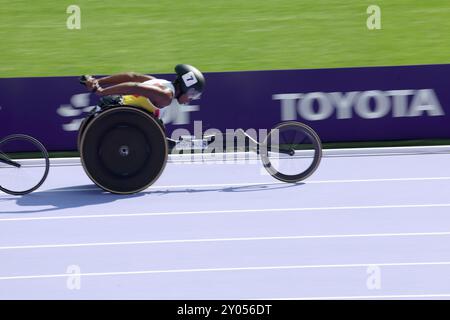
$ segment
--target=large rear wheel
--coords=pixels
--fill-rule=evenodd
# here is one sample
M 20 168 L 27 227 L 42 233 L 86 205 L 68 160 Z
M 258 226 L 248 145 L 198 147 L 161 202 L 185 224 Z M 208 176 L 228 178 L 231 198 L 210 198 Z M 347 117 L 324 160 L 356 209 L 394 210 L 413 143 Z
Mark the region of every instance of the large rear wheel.
M 142 191 L 155 182 L 162 173 L 167 161 L 168 150 L 164 132 L 153 117 L 145 111 L 133 107 L 124 106 L 107 109 L 101 112 L 87 124 L 83 131 L 80 143 L 80 157 L 84 170 L 94 183 L 106 191 L 119 194 L 130 194 Z

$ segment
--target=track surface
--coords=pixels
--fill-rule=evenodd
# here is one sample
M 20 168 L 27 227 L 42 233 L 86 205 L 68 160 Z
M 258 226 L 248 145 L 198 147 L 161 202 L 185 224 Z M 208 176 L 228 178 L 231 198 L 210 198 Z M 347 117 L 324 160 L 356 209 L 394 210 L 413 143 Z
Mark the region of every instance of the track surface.
M 325 156 L 315 174 L 303 183 L 294 185 L 282 183 L 265 174 L 258 161 L 194 162 L 171 159 L 159 181 L 144 192 L 129 196 L 106 194 L 91 183 L 78 162 L 53 161 L 48 179 L 37 192 L 21 197 L 0 194 L 0 299 L 294 299 L 419 298 L 448 299 L 450 295 L 450 156 L 449 152 L 433 153 L 422 148 L 412 153 L 346 154 Z

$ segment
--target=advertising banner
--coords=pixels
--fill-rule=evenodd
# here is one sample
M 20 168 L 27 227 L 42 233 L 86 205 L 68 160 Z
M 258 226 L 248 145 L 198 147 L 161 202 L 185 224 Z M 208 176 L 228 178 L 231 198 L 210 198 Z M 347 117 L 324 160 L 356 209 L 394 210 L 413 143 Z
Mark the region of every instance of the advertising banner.
M 205 73 L 206 81 L 205 92 L 199 100 L 195 100 L 189 105 L 162 109 L 161 116 L 167 127 L 168 137 L 176 129 L 182 128 L 193 135 L 195 130 L 217 129 L 223 132 L 239 128 L 248 129 L 269 129 L 281 121 L 294 120 L 304 122 L 316 130 L 323 142 L 336 142 L 429 139 L 450 139 L 450 64 L 441 65 L 295 70 L 261 71 Z M 76 150 L 77 132 L 80 122 L 98 101 L 98 97 L 86 91 L 78 82 L 78 77 L 46 77 L 42 78 L 0 78 L 0 137 L 14 133 L 27 133 L 41 140 L 50 151 Z M 152 75 L 169 80 L 175 79 L 173 74 Z

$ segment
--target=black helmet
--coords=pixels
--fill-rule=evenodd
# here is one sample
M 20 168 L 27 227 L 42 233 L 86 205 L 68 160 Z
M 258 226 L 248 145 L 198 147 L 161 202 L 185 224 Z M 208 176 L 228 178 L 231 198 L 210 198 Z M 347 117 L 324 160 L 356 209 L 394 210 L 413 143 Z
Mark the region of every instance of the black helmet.
M 177 77 L 175 83 L 179 84 L 180 91 L 180 95 L 186 93 L 194 99 L 199 97 L 203 91 L 205 84 L 205 79 L 202 73 L 196 68 L 190 65 L 184 64 L 179 64 L 175 66 L 175 70 Z

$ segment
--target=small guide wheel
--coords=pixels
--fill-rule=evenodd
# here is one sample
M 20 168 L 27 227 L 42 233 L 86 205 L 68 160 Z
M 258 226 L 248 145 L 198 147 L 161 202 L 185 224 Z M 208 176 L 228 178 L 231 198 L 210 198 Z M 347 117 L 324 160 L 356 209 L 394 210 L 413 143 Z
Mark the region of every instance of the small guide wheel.
M 283 182 L 294 183 L 301 181 L 312 175 L 319 165 L 322 155 L 322 147 L 320 138 L 314 130 L 305 124 L 295 121 L 287 121 L 279 124 L 272 128 L 260 148 L 260 155 L 264 168 L 275 178 Z

